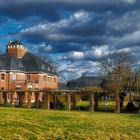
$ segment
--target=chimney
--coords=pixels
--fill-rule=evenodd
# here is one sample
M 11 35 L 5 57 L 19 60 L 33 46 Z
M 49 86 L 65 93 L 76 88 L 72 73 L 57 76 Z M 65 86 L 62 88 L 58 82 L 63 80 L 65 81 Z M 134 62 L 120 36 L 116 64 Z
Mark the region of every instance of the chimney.
M 8 54 L 16 56 L 17 58 L 21 58 L 26 54 L 27 50 L 27 49 L 23 44 L 16 40 L 17 41 L 10 41 L 7 46 L 7 50 Z

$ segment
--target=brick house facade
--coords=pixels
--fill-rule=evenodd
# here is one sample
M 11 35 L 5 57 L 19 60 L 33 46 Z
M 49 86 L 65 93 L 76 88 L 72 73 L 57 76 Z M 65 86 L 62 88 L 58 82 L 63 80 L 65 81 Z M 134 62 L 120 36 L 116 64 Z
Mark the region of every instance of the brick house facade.
M 52 90 L 56 90 L 58 87 L 58 77 L 55 68 L 38 57 L 32 54 L 27 51 L 27 47 L 18 41 L 11 41 L 13 42 L 9 42 L 6 49 L 6 53 L 0 55 L 0 89 L 9 90 L 19 89 L 23 90 L 30 89 L 37 89 L 41 90 L 45 89 Z M 35 97 L 33 96 L 32 98 L 34 99 Z

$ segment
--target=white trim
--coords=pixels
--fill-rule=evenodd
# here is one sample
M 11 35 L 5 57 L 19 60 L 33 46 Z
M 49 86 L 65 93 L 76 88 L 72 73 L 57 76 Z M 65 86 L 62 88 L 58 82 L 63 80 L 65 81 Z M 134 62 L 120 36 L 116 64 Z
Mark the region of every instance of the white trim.
M 27 74 L 21 73 L 16 73 L 15 74 L 21 75 L 25 75 Z

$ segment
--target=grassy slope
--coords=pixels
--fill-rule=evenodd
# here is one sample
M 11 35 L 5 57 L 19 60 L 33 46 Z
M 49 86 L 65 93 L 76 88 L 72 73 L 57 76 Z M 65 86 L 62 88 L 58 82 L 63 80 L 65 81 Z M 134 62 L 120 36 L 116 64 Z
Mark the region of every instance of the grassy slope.
M 91 140 L 97 139 L 108 140 L 112 139 L 113 140 L 123 139 L 122 140 L 128 139 L 129 140 L 140 139 L 140 115 L 130 114 L 125 114 L 105 113 L 101 113 L 79 112 L 57 111 L 38 110 L 34 109 L 28 110 L 30 109 L 20 109 L 4 108 L 0 108 L 0 140 L 3 139 L 9 140 L 12 139 L 37 139 L 41 140 L 46 139 L 59 139 L 57 140 L 65 139 L 74 140 L 78 139 L 81 140 L 83 139 L 88 140 L 93 139 Z

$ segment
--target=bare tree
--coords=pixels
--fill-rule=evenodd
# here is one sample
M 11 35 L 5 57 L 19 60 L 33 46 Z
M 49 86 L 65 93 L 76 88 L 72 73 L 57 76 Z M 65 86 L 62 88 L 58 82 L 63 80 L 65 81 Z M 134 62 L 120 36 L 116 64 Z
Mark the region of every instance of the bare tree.
M 130 95 L 130 101 L 132 100 L 131 96 L 131 92 L 134 88 L 135 84 L 136 84 L 139 72 L 139 68 L 138 65 L 137 65 L 133 55 L 129 52 L 124 52 L 124 51 L 122 52 L 112 53 L 107 56 L 101 63 L 101 66 L 102 70 L 108 74 L 111 79 L 112 80 L 118 82 L 123 83 L 125 90 L 129 91 Z
M 84 71 L 81 75 L 81 77 L 87 77 L 87 70 L 85 73 Z
M 54 62 L 50 56 L 45 54 L 42 54 L 38 56 L 40 57 L 40 58 L 46 62 L 52 65 L 54 64 Z

